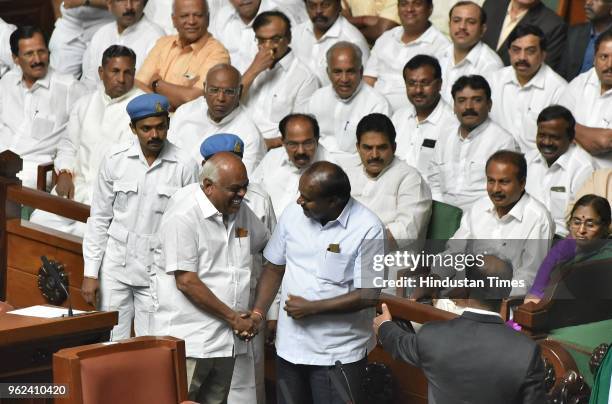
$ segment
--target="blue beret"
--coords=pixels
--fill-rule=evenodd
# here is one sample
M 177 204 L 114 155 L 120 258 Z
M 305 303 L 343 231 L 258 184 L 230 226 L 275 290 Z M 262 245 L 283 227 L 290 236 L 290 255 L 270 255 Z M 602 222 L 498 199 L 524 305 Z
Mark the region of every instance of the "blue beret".
M 231 134 L 223 133 L 221 134 L 216 134 L 209 137 L 203 141 L 200 147 L 200 153 L 204 159 L 208 159 L 218 152 L 232 152 L 242 157 L 244 149 L 244 142 L 237 135 Z
M 153 93 L 149 94 L 143 94 L 136 97 L 129 102 L 126 109 L 131 121 L 135 121 L 150 117 L 164 114 L 168 114 L 169 108 L 169 101 L 165 96 L 158 94 Z

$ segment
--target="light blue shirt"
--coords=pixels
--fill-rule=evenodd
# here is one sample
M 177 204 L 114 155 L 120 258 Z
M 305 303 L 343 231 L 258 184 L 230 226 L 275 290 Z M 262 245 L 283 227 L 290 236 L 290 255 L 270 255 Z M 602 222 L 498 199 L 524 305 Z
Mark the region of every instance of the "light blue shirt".
M 372 287 L 374 278 L 383 274 L 373 270 L 372 260 L 373 254 L 384 254 L 385 227 L 376 215 L 359 202 L 351 198 L 338 218 L 323 225 L 305 216 L 300 206 L 296 204 L 288 206 L 284 211 L 271 238 L 264 251 L 264 257 L 273 264 L 286 266 L 281 289 L 281 303 L 285 302 L 289 294 L 302 297 L 308 300 L 322 300 L 344 295 L 358 288 Z M 310 316 L 297 320 L 290 318 L 283 309 L 279 314 L 276 341 L 277 355 L 294 364 L 330 366 L 337 360 L 350 363 L 363 359 L 374 346 L 375 342 L 371 325 L 375 313 L 373 307 L 350 313 L 331 313 Z

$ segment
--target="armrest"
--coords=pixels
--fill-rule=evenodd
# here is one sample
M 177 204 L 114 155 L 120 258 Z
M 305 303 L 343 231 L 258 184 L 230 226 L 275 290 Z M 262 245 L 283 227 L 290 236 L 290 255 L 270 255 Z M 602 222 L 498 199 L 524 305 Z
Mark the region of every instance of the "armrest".
M 55 184 L 57 180 L 57 175 L 54 170 L 54 162 L 49 162 L 38 165 L 37 172 L 37 188 L 38 190 L 46 192 L 47 188 L 47 174 L 50 170 L 52 173 L 52 185 L 56 185 Z
M 502 300 L 500 311 L 501 316 L 504 321 L 508 321 L 510 318 L 510 313 L 512 308 L 522 305 L 526 295 L 518 295 L 516 296 L 511 296 Z

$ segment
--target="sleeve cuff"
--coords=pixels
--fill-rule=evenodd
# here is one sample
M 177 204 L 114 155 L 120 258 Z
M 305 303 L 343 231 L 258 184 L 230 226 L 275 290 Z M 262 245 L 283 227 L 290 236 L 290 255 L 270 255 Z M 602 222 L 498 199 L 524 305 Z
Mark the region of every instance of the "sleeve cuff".
M 101 261 L 86 261 L 84 265 L 84 277 L 92 278 L 96 279 L 98 278 L 99 270 L 101 265 Z

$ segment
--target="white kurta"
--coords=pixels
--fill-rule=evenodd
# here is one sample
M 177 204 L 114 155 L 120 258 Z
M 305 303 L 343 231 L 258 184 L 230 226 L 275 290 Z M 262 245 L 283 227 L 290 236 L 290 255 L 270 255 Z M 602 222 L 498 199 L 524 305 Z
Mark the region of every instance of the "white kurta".
M 402 73 L 404 65 L 413 57 L 419 54 L 424 54 L 437 57 L 449 46 L 450 42 L 446 37 L 435 28 L 431 26 L 417 39 L 409 43 L 404 43 L 401 38 L 403 34 L 403 27 L 399 26 L 387 31 L 380 36 L 372 49 L 370 58 L 364 69 L 364 75 L 376 78 L 375 88 L 388 99 L 394 112 L 407 104 L 406 90 Z
M 23 169 L 19 174 L 24 186 L 36 188 L 37 168 L 39 164 L 52 161 L 55 156 L 59 141 L 65 132 L 70 114 L 76 102 L 85 92 L 84 86 L 69 75 L 59 74 L 50 69 L 45 77 L 36 81 L 29 90 L 22 81 L 22 74 L 20 68 L 8 72 L 0 81 L 0 151 L 10 150 L 19 155 L 23 160 Z
M 128 47 L 134 51 L 136 55 L 136 71 L 138 71 L 149 52 L 154 46 L 157 40 L 165 34 L 162 28 L 148 19 L 146 15 L 144 15 L 138 22 L 131 26 L 126 28 L 122 33 L 118 32 L 116 22 L 109 23 L 101 27 L 93 36 L 85 54 L 84 53 L 81 81 L 89 87 L 92 88 L 101 82 L 98 73 L 98 68 L 101 64 L 104 51 L 111 45 L 122 45 Z
M 318 87 L 317 79 L 295 55 L 293 51 L 290 51 L 270 69 L 259 74 L 253 82 L 250 88 L 244 105 L 264 138 L 274 138 L 280 136 L 278 124 L 285 116 L 293 112 L 304 112 L 307 102 Z
M 347 19 L 340 15 L 334 23 L 322 37 L 317 40 L 314 34 L 312 22 L 309 20 L 302 23 L 292 29 L 292 48 L 298 57 L 317 77 L 320 84 L 324 86 L 330 83 L 327 72 L 327 63 L 326 54 L 329 48 L 338 42 L 343 41 L 351 42 L 357 45 L 362 52 L 362 62 L 364 67 L 367 63 L 370 53 L 369 45 L 364 37 L 359 30 L 350 23 Z
M 526 189 L 529 194 L 544 204 L 551 214 L 556 226 L 556 234 L 566 237 L 568 233 L 566 213 L 568 204 L 575 202 L 575 195 L 582 186 L 584 182 L 595 170 L 595 164 L 590 155 L 579 146 L 572 144 L 566 153 L 561 156 L 549 167 L 547 163 L 538 150 L 531 151 L 525 155 L 528 164 Z
M 202 96 L 179 107 L 171 119 L 168 139 L 191 155 L 197 162 L 201 162 L 203 158 L 200 153 L 200 146 L 203 141 L 214 134 L 225 133 L 235 134 L 241 138 L 245 145 L 243 153 L 243 162 L 247 169 L 248 174 L 251 175 L 265 154 L 266 150 L 264 141 L 254 123 L 244 109 L 239 106 L 219 122 L 213 121 L 208 114 L 208 107 L 205 98 Z
M 488 118 L 464 138 L 460 135 L 458 123 L 454 131 L 443 135 L 436 144 L 431 162 L 429 182 L 433 199 L 459 207 L 466 212 L 477 199 L 486 196 L 486 174 L 485 170 L 486 162 L 490 155 L 499 150 L 518 150 L 518 146 L 511 135 Z
M 527 83 L 521 87 L 518 81 L 513 67 L 509 66 L 498 71 L 491 76 L 490 82 L 492 91 L 492 103 L 491 118 L 497 123 L 513 135 L 523 153 L 538 149 L 535 143 L 537 131 L 537 118 L 541 111 L 548 106 L 558 103 L 566 86 L 567 82 L 544 63 L 535 76 Z

